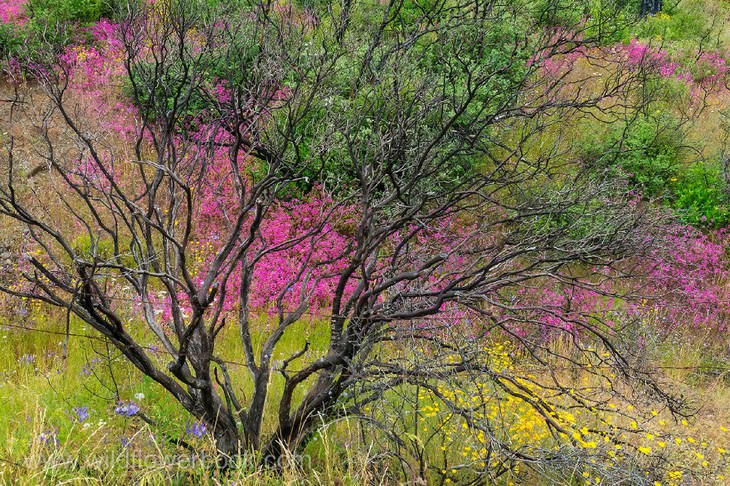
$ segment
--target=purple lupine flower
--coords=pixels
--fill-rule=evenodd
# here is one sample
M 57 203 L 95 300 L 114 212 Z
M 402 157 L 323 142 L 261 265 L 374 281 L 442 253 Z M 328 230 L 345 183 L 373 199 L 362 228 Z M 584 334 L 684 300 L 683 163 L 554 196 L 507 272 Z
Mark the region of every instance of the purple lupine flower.
M 73 411 L 77 418 L 79 422 L 83 422 L 89 418 L 89 408 L 90 407 L 87 406 L 83 407 L 78 407 L 73 409 Z
M 140 407 L 134 402 L 130 401 L 128 402 L 118 402 L 118 406 L 113 410 L 116 414 L 127 417 L 131 417 L 137 414 L 140 410 Z
M 39 436 L 39 440 L 42 442 L 46 445 L 57 445 L 58 441 L 55 433 L 53 432 L 42 432 Z
M 126 448 L 127 447 L 130 445 L 132 439 L 131 438 L 121 437 L 120 440 L 122 447 Z
M 196 422 L 192 424 L 186 424 L 186 434 L 197 438 L 201 438 L 207 431 L 205 424 L 201 422 Z
M 94 365 L 101 362 L 101 358 L 94 358 L 85 365 L 82 369 L 80 373 L 84 376 L 88 376 L 92 374 L 92 371 L 94 367 Z
M 32 354 L 28 354 L 21 356 L 18 360 L 18 362 L 23 363 L 31 364 L 35 362 L 36 358 L 36 356 Z

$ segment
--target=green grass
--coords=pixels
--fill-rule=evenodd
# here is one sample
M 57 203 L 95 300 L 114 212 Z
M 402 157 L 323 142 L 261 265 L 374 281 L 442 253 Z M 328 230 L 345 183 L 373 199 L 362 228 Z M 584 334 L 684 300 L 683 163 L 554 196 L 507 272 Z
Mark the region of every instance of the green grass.
M 13 479 L 20 484 L 57 483 L 67 481 L 73 484 L 129 482 L 144 484 L 279 484 L 332 484 L 391 483 L 405 471 L 412 475 L 424 466 L 429 479 L 444 484 L 457 484 L 472 474 L 467 465 L 477 467 L 478 459 L 463 458 L 481 446 L 478 434 L 463 427 L 463 421 L 450 415 L 442 403 L 431 394 L 412 388 L 394 390 L 371 411 L 373 419 L 392 420 L 391 431 L 403 438 L 404 449 L 396 449 L 381 432 L 354 418 L 324 424 L 302 452 L 291 454 L 307 461 L 292 461 L 280 475 L 256 468 L 256 457 L 244 457 L 239 468 L 226 477 L 203 461 L 193 461 L 189 452 L 170 443 L 167 438 L 185 437 L 204 457 L 213 458 L 215 446 L 209 436 L 198 439 L 184 436 L 190 416 L 156 384 L 141 375 L 113 351 L 107 356 L 104 342 L 71 336 L 68 356 L 64 358 L 64 313 L 35 307 L 24 319 L 5 317 L 7 326 L 30 325 L 35 331 L 8 328 L 0 332 L 4 353 L 0 354 L 0 442 L 0 484 Z M 730 388 L 724 377 L 706 374 L 696 367 L 723 366 L 722 346 L 697 346 L 704 336 L 659 336 L 648 323 L 643 331 L 649 359 L 659 367 L 673 365 L 663 375 L 685 393 L 703 407 L 687 427 L 666 417 L 648 415 L 653 404 L 647 403 L 641 428 L 659 436 L 684 440 L 671 454 L 688 461 L 700 451 L 713 461 L 721 461 L 714 447 L 730 442 L 730 438 L 717 424 L 730 425 Z M 584 474 L 596 474 L 593 469 L 578 465 L 611 450 L 619 436 L 593 450 L 591 444 L 598 436 L 580 435 L 586 448 L 547 438 L 537 442 L 529 440 L 540 431 L 539 418 L 517 401 L 511 401 L 491 387 L 477 393 L 469 383 L 455 381 L 450 384 L 467 392 L 465 396 L 485 396 L 485 410 L 492 410 L 506 440 L 547 448 L 557 447 L 577 458 L 575 471 L 567 473 L 575 484 L 582 484 Z M 304 335 L 309 335 L 310 349 L 305 359 L 310 359 L 326 348 L 328 327 L 325 321 L 305 320 L 290 328 L 275 351 L 276 360 L 302 349 Z M 138 418 L 122 418 L 113 412 L 116 393 L 123 400 L 138 400 L 145 415 L 158 424 L 153 428 Z M 566 478 L 565 470 L 558 475 L 521 469 L 500 477 L 500 484 L 518 480 L 547 485 L 552 477 Z M 220 351 L 225 360 L 239 361 L 242 354 L 236 329 L 232 327 L 221 336 Z M 272 431 L 283 380 L 275 376 L 271 384 L 264 428 Z M 494 346 L 496 368 L 513 366 L 518 376 L 529 364 L 525 359 Z M 572 431 L 598 427 L 608 415 L 576 413 Z M 231 367 L 231 373 L 244 385 L 244 394 L 251 390 L 245 367 Z M 575 384 L 599 386 L 589 375 L 578 371 Z M 71 321 L 72 334 L 94 334 L 83 323 Z M 412 360 L 417 350 L 390 350 L 383 351 Z M 262 316 L 255 320 L 255 331 L 265 329 L 274 323 Z M 88 406 L 89 418 L 81 423 L 73 409 Z M 616 399 L 617 412 L 628 413 L 634 405 Z M 687 436 L 710 444 L 701 450 L 690 446 Z M 634 447 L 657 447 L 638 435 Z M 568 344 L 556 342 L 554 351 L 565 355 Z M 639 452 L 628 467 L 639 467 Z M 623 417 L 623 427 L 631 428 L 629 418 Z M 690 467 L 703 468 L 699 460 Z M 666 425 L 658 427 L 659 417 Z
M 8 477 L 22 478 L 21 483 L 34 484 L 40 480 L 53 482 L 71 479 L 82 482 L 98 477 L 105 483 L 123 480 L 153 484 L 187 484 L 209 481 L 212 485 L 224 480 L 200 463 L 186 464 L 187 452 L 169 443 L 168 439 L 184 438 L 209 457 L 214 457 L 214 445 L 209 437 L 198 439 L 185 436 L 186 425 L 193 421 L 184 409 L 158 385 L 135 369 L 102 340 L 82 338 L 77 335 L 94 335 L 93 330 L 73 318 L 71 323 L 68 354 L 64 359 L 65 315 L 55 310 L 35 308 L 23 319 L 5 317 L 6 328 L 0 332 L 3 352 L 0 356 L 0 440 L 3 444 L 0 456 L 0 484 Z M 299 350 L 304 346 L 303 335 L 309 338 L 309 350 L 300 360 L 309 360 L 326 349 L 329 328 L 326 322 L 306 319 L 290 327 L 276 347 L 274 359 L 279 361 Z M 223 331 L 220 340 L 219 356 L 239 364 L 229 364 L 232 380 L 242 384 L 243 396 L 250 396 L 252 384 L 246 368 L 242 365 L 243 355 L 237 329 L 231 327 Z M 344 470 L 339 455 L 335 461 L 327 446 L 318 453 L 317 473 L 311 473 L 312 481 L 330 484 L 337 477 L 362 477 L 364 464 L 356 465 L 355 459 L 347 461 Z M 256 459 L 250 457 L 236 477 L 244 483 L 290 484 L 305 474 L 294 464 L 281 476 L 256 469 Z M 283 378 L 275 375 L 271 382 L 263 427 L 270 431 L 274 428 L 278 401 L 283 389 Z M 114 413 L 116 394 L 122 400 L 134 400 L 140 404 L 143 414 L 157 424 L 154 428 L 137 418 L 123 418 Z M 274 324 L 269 318 L 255 319 L 255 326 L 264 330 Z M 89 418 L 80 423 L 74 409 L 88 407 Z M 262 333 L 255 333 L 255 352 L 260 352 Z M 150 459 L 128 462 L 130 450 L 133 456 Z M 165 358 L 160 353 L 159 363 L 164 366 Z M 132 443 L 125 447 L 121 441 L 130 439 Z M 300 362 L 296 361 L 289 366 L 294 369 Z

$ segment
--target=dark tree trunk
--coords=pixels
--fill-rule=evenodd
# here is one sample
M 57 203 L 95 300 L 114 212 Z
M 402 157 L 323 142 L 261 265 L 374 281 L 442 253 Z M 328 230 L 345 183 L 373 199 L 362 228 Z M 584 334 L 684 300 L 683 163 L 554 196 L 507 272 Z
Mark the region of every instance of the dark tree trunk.
M 227 427 L 223 427 L 219 425 L 215 429 L 214 433 L 216 442 L 216 447 L 219 453 L 218 461 L 218 465 L 224 469 L 227 469 L 235 459 L 239 452 L 239 438 L 236 432 Z
M 642 0 L 641 5 L 641 16 L 651 15 L 655 14 L 661 11 L 663 2 L 662 0 Z

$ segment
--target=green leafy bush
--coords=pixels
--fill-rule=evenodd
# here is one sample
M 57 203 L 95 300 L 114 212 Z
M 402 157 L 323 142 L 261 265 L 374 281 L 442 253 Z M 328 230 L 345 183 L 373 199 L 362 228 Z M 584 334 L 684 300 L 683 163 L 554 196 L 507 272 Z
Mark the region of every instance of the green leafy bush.
M 0 24 L 0 57 L 20 59 L 22 65 L 31 61 L 35 63 L 54 62 L 57 55 L 72 41 L 84 41 L 85 27 L 103 18 L 112 18 L 123 2 L 128 5 L 130 0 L 30 0 L 26 7 L 28 19 L 23 25 Z
M 717 164 L 709 165 L 699 163 L 692 166 L 677 179 L 674 189 L 674 200 L 672 205 L 683 220 L 688 223 L 697 226 L 720 227 L 725 226 L 730 223 L 730 195 L 721 169 Z
M 177 109 L 181 98 L 189 97 L 184 106 L 185 110 L 179 115 L 183 117 L 191 117 L 199 113 L 204 109 L 210 106 L 210 101 L 205 98 L 200 76 L 193 78 L 183 66 L 182 62 L 176 62 L 166 65 L 161 77 L 163 82 L 154 83 L 150 80 L 156 79 L 158 66 L 151 62 L 141 62 L 134 65 L 131 79 L 138 88 L 133 94 L 131 82 L 126 86 L 127 94 L 131 97 L 135 92 L 137 97 L 136 102 L 142 110 L 143 115 L 154 118 L 155 114 L 165 113 L 173 109 Z
M 577 154 L 585 164 L 602 173 L 607 172 L 617 178 L 624 179 L 645 196 L 673 209 L 685 223 L 703 227 L 721 227 L 730 224 L 730 192 L 719 163 L 709 164 L 698 162 L 688 167 L 683 166 L 683 132 L 675 118 L 656 112 L 654 116 L 645 116 L 622 128 L 613 128 L 606 133 L 578 143 Z
M 6 24 L 0 23 L 0 56 L 4 57 L 11 53 L 16 52 L 23 42 L 22 36 L 16 27 L 12 24 L 8 23 Z
M 640 118 L 628 131 L 623 144 L 623 149 L 619 155 L 617 163 L 628 175 L 631 182 L 643 189 L 645 195 L 651 197 L 664 195 L 671 181 L 675 177 L 680 159 L 680 145 L 681 135 L 675 120 L 667 116 Z
M 639 26 L 637 36 L 641 38 L 661 38 L 668 41 L 688 41 L 701 39 L 707 32 L 708 28 L 706 20 L 707 15 L 701 2 L 683 2 L 672 6 L 665 6 L 664 10 L 656 15 L 647 17 Z
M 683 136 L 678 123 L 672 116 L 657 113 L 651 116 L 643 116 L 622 127 L 618 126 L 612 129 L 602 138 L 592 137 L 590 141 L 583 141 L 578 149 L 578 156 L 587 164 L 598 170 L 607 170 L 617 177 L 627 179 L 629 183 L 649 198 L 658 199 L 671 195 L 671 184 L 676 177 L 680 160 Z
M 82 23 L 89 23 L 97 21 L 104 17 L 112 17 L 119 0 L 30 0 L 28 7 L 33 21 L 53 25 L 66 22 L 75 21 Z

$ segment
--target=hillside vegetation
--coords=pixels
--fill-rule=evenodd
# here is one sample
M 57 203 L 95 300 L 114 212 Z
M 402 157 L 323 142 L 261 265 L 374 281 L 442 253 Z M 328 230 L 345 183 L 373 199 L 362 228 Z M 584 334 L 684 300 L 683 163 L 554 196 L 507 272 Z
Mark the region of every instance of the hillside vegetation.
M 231 0 L 80 1 L 0 0 L 0 373 L 0 483 L 30 484 L 630 484 L 730 484 L 730 37 L 730 7 L 724 1 L 554 0 Z

